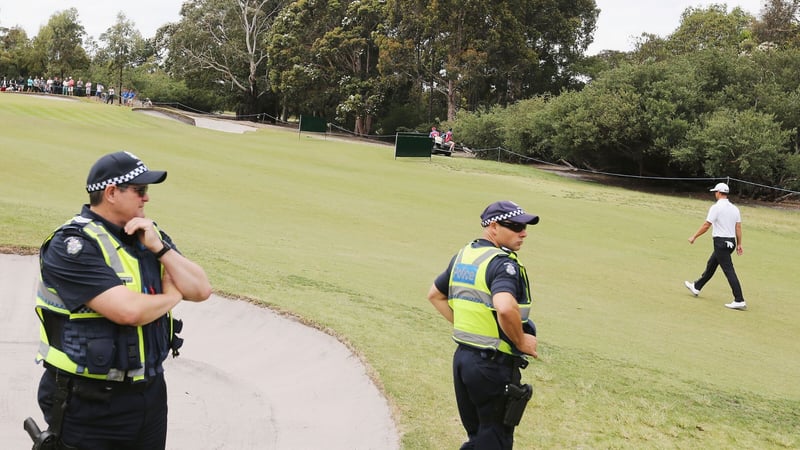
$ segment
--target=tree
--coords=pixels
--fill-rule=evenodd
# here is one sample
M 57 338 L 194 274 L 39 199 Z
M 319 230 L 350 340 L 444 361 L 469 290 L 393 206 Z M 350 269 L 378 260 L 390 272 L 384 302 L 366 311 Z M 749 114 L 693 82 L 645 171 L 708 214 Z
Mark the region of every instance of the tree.
M 100 35 L 99 40 L 106 45 L 98 52 L 97 59 L 106 62 L 110 72 L 116 76 L 117 91 L 121 94 L 123 86 L 123 72 L 143 62 L 145 44 L 139 31 L 134 28 L 134 23 L 128 20 L 123 12 L 118 12 L 117 17 L 117 22 L 105 32 Z
M 341 21 L 342 14 L 337 8 L 342 7 L 339 2 L 329 6 L 327 1 L 300 0 L 292 2 L 284 8 L 274 21 L 267 43 L 267 51 L 270 56 L 268 74 L 271 87 L 280 98 L 282 119 L 287 120 L 290 114 L 306 114 L 322 116 L 334 116 L 337 102 L 335 88 L 324 81 L 325 74 L 323 67 L 314 63 L 313 43 Z
M 575 83 L 577 73 L 570 67 L 582 58 L 582 54 L 590 43 L 598 12 L 594 0 L 563 2 L 548 0 L 518 0 L 499 2 L 478 2 L 463 0 L 442 0 L 435 2 L 422 2 L 418 0 L 388 0 L 387 7 L 389 13 L 386 37 L 381 44 L 387 51 L 386 60 L 382 62 L 383 73 L 406 74 L 421 80 L 426 89 L 444 92 L 447 98 L 447 120 L 453 120 L 460 102 L 465 98 L 470 109 L 497 104 L 507 104 L 539 93 L 556 92 Z M 416 66 L 404 69 L 402 63 L 415 62 Z
M 210 90 L 216 87 L 230 86 L 230 92 L 239 93 L 238 97 L 229 99 L 237 104 L 237 114 L 246 115 L 260 112 L 259 99 L 269 92 L 266 39 L 275 17 L 283 4 L 283 0 L 200 0 L 195 2 L 187 2 L 182 5 L 180 22 L 161 29 L 167 35 L 168 49 L 168 66 L 173 73 L 185 79 L 194 89 Z
M 25 60 L 30 57 L 31 46 L 26 33 L 22 28 L 18 27 L 6 28 L 0 26 L 0 74 L 11 79 L 16 79 L 20 77 L 26 69 Z
M 753 31 L 759 43 L 769 42 L 781 46 L 790 46 L 795 47 L 800 46 L 800 25 L 798 22 L 798 16 L 800 16 L 800 0 L 766 0 L 760 14 L 759 19 L 753 24 Z
M 726 5 L 712 4 L 705 8 L 688 8 L 681 14 L 681 21 L 678 29 L 669 36 L 669 48 L 676 54 L 683 54 L 706 49 L 719 48 L 738 48 L 739 44 L 751 37 L 750 27 L 755 19 L 739 7 L 735 8 L 728 14 Z
M 734 176 L 760 183 L 774 183 L 781 173 L 786 161 L 785 149 L 789 138 L 789 130 L 783 130 L 771 115 L 756 112 L 752 110 L 738 111 L 721 109 L 710 114 L 692 128 L 688 134 L 685 146 L 674 151 L 677 160 L 689 164 L 701 164 L 706 175 L 714 177 Z
M 70 8 L 53 14 L 46 25 L 40 28 L 38 35 L 33 39 L 32 59 L 30 63 L 30 71 L 52 74 L 56 74 L 62 78 L 76 70 L 85 70 L 89 65 L 89 60 L 82 46 L 82 39 L 85 34 L 84 27 L 80 24 L 76 8 Z
M 330 30 L 314 43 L 312 50 L 315 55 L 314 63 L 319 66 L 327 81 L 338 86 L 339 101 L 337 108 L 337 116 L 344 118 L 352 115 L 356 134 L 370 134 L 372 126 L 372 120 L 383 102 L 383 88 L 377 69 L 379 51 L 373 35 L 383 20 L 383 0 L 357 0 L 348 3 L 341 16 L 340 25 Z
M 285 104 L 300 112 L 314 112 L 324 115 L 335 114 L 340 122 L 351 122 L 357 134 L 370 134 L 373 118 L 382 105 L 385 87 L 377 70 L 379 50 L 375 42 L 376 32 L 384 19 L 383 0 L 333 1 L 320 0 L 312 1 L 301 0 L 291 3 L 276 21 L 269 44 L 270 54 L 273 58 L 270 70 L 270 75 Z

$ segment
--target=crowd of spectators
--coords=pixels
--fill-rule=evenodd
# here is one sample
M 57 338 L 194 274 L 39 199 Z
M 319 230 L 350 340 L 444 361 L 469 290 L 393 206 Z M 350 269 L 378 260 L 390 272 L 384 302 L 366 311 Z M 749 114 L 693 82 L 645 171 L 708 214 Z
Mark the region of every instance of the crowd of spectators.
M 120 94 L 116 93 L 112 86 L 107 91 L 102 83 L 93 83 L 89 81 L 84 82 L 81 78 L 75 80 L 71 77 L 48 77 L 30 76 L 26 78 L 11 78 L 3 77 L 0 81 L 0 92 L 28 92 L 92 98 L 107 104 L 114 104 L 115 99 L 120 106 L 134 106 L 137 95 L 135 89 L 123 88 Z

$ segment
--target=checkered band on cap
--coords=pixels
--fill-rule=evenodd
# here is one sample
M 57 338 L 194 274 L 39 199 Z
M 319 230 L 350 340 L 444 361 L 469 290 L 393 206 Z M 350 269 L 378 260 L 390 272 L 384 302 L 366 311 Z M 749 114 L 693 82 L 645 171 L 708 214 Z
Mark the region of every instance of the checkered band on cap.
M 520 208 L 516 209 L 516 210 L 509 212 L 496 216 L 488 218 L 480 223 L 484 228 L 493 222 L 506 220 L 514 217 L 526 214 L 524 210 Z
M 110 185 L 117 185 L 127 183 L 142 174 L 150 170 L 143 164 L 139 164 L 137 167 L 126 174 L 108 179 L 101 182 L 87 185 L 86 190 L 89 192 L 99 191 Z

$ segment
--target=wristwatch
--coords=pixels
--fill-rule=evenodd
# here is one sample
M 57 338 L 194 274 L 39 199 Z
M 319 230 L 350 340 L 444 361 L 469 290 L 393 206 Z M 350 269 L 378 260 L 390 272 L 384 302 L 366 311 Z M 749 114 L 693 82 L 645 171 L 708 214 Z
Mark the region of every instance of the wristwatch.
M 174 249 L 173 248 L 169 243 L 163 240 L 161 240 L 163 247 L 160 251 L 155 254 L 156 259 L 159 259 L 170 250 Z

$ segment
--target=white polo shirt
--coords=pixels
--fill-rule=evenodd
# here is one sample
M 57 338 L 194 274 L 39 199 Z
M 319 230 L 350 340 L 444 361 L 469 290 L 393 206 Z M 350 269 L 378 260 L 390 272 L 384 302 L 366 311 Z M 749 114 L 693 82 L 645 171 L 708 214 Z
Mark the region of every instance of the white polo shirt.
M 710 207 L 706 220 L 713 225 L 712 237 L 734 238 L 736 237 L 735 225 L 741 222 L 741 217 L 739 209 L 726 198 L 721 198 L 715 204 Z

